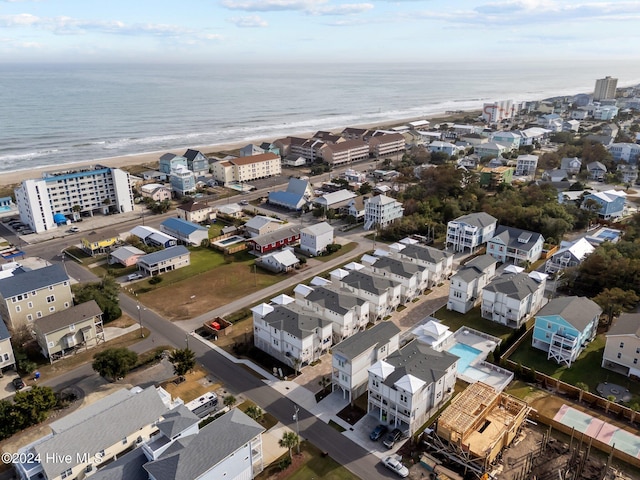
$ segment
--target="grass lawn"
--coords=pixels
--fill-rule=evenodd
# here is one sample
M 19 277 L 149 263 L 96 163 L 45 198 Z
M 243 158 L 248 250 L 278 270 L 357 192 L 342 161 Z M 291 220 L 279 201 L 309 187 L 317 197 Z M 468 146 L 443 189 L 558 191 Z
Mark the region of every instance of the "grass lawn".
M 215 391 L 221 384 L 207 382 L 206 379 L 207 374 L 202 368 L 196 367 L 192 372 L 188 372 L 185 376 L 185 381 L 178 384 L 174 383 L 173 379 L 162 383 L 161 386 L 171 394 L 173 398 L 179 397 L 186 403 L 198 398 L 208 392 Z
M 514 330 L 481 317 L 480 308 L 476 307 L 471 310 L 466 314 L 461 314 L 457 312 L 447 310 L 446 306 L 440 309 L 434 314 L 435 318 L 441 320 L 443 324 L 449 327 L 452 332 L 454 332 L 464 325 L 474 329 L 500 338 L 504 341 Z
M 554 360 L 547 360 L 547 353 L 531 347 L 531 339 L 530 335 L 509 359 L 526 367 L 532 367 L 537 371 L 573 385 L 579 382 L 587 383 L 590 392 L 596 392 L 597 385 L 604 382 L 615 383 L 629 389 L 633 396 L 631 403 L 640 401 L 640 384 L 629 380 L 626 376 L 608 370 L 601 367 L 602 357 L 606 340 L 605 335 L 598 335 L 586 348 L 570 368 L 558 365 Z
M 343 245 L 341 249 L 329 255 L 315 257 L 315 259 L 321 262 L 327 262 L 350 252 L 356 248 L 358 244 L 355 242 L 350 242 L 349 244 Z
M 263 413 L 262 417 L 256 421 L 267 430 L 271 429 L 274 426 L 278 423 L 277 419 L 272 415 L 268 413 L 261 409 Z M 246 413 L 247 409 L 252 406 L 257 406 L 249 400 L 247 400 L 236 407 Z

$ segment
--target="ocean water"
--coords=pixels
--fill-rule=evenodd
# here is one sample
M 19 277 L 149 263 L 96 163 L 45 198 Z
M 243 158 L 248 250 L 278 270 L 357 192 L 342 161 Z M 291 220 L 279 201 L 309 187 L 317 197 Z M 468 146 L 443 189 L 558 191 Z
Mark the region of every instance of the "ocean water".
M 422 116 L 446 111 L 479 108 L 483 102 L 508 99 L 529 100 L 591 92 L 596 78 L 611 75 L 619 78 L 619 86 L 640 84 L 640 64 L 620 63 L 575 64 L 449 63 L 422 62 L 414 64 L 356 64 L 170 65 L 20 65 L 3 65 L 0 69 L 0 172 L 30 169 L 118 156 L 266 138 L 276 138 L 295 133 Z

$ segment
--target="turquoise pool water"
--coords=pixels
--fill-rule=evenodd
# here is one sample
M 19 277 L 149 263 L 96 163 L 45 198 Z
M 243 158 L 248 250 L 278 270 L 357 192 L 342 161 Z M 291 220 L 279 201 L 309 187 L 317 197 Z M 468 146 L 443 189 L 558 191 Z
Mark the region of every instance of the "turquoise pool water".
M 0 206 L 0 212 L 4 212 L 12 210 L 11 209 L 11 207 L 7 206 Z
M 459 373 L 463 373 L 469 366 L 482 352 L 477 349 L 462 343 L 455 343 L 452 347 L 447 350 L 450 353 L 459 357 L 460 359 L 458 363 L 457 369 Z

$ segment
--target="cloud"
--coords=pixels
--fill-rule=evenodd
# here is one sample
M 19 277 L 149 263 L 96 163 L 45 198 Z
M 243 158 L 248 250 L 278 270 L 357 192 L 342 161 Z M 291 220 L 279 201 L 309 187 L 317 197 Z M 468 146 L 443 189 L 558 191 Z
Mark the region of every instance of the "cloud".
M 255 11 L 267 12 L 270 11 L 305 11 L 326 3 L 326 0 L 224 0 L 220 3 L 225 7 L 232 10 Z
M 233 23 L 238 27 L 243 28 L 253 28 L 268 27 L 268 22 L 256 15 L 252 15 L 250 16 L 236 17 L 232 17 L 229 21 Z
M 367 3 L 361 3 L 359 4 L 326 5 L 324 5 L 310 9 L 309 12 L 314 15 L 348 15 L 366 12 L 374 8 L 373 4 Z

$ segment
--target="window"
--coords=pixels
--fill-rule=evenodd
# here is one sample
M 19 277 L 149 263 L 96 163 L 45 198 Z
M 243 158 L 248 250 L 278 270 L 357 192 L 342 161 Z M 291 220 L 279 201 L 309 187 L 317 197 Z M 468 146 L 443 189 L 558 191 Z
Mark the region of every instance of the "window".
M 620 342 L 620 343 L 619 347 L 622 348 L 624 348 L 624 342 Z
M 9 359 L 9 355 L 8 353 L 4 353 L 4 361 L 8 361 Z
M 20 312 L 21 310 L 21 308 L 19 304 L 17 307 L 16 305 L 16 312 Z
M 372 381 L 372 385 L 377 388 L 379 387 L 379 382 L 377 380 L 373 379 Z
M 28 314 L 27 317 L 27 321 L 33 321 L 33 316 L 32 314 Z
M 52 341 L 48 342 L 48 347 L 52 347 L 50 348 L 54 347 L 54 343 L 55 342 Z
M 53 295 L 49 295 L 51 296 L 47 296 L 46 299 L 47 303 L 51 303 L 55 302 L 55 296 Z
M 43 316 L 41 311 L 37 311 L 39 312 L 36 312 L 36 317 L 38 318 L 42 318 L 42 316 Z
M 69 327 L 70 331 L 75 331 L 75 325 L 70 325 Z
M 64 302 L 64 306 L 65 308 L 69 308 L 69 304 L 68 302 Z
M 622 354 L 620 353 L 619 354 L 618 352 L 617 357 L 619 360 L 622 356 Z
M 400 401 L 404 403 L 408 402 L 407 401 L 407 396 L 403 394 L 400 394 Z
M 55 311 L 55 307 L 51 306 L 53 307 L 49 307 L 49 312 L 53 312 Z
M 125 445 L 129 442 L 128 441 L 127 437 L 124 437 L 122 440 L 122 444 Z
M 638 359 L 636 358 L 634 358 L 633 364 L 637 364 L 638 363 Z
M 276 347 L 277 345 L 278 347 L 279 343 L 277 339 L 273 339 L 273 343 Z
M 61 478 L 64 479 L 70 477 L 72 474 L 72 469 L 70 468 L 61 473 Z
M 33 308 L 33 302 L 29 301 L 31 302 L 28 302 L 28 308 Z

